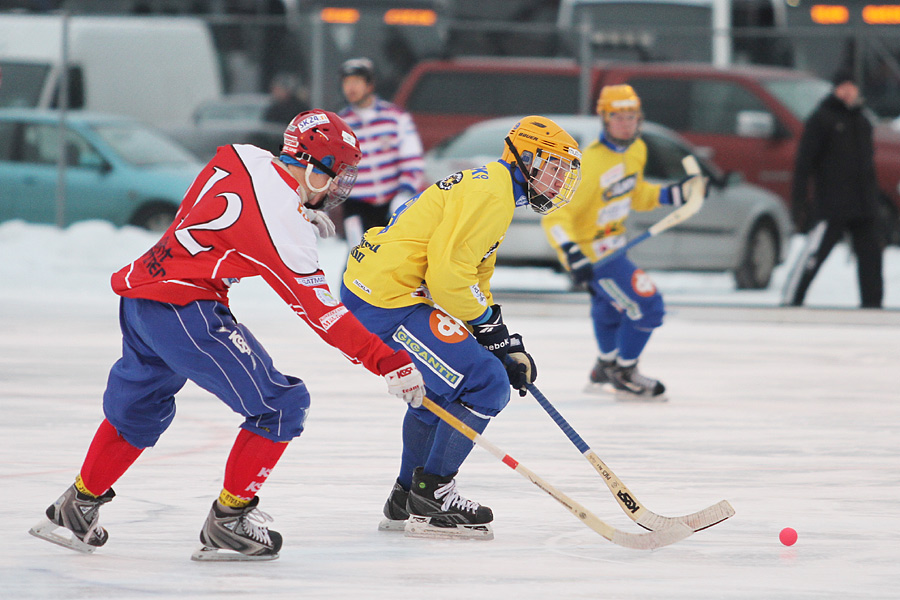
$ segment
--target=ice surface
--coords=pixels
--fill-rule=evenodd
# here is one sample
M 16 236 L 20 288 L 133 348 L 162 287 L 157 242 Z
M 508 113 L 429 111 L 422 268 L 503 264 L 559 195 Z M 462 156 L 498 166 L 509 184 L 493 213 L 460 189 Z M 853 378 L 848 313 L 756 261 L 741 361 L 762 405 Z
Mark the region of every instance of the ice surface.
M 397 471 L 403 403 L 385 393 L 385 383 L 326 346 L 261 281 L 245 280 L 233 290 L 233 311 L 267 347 L 281 370 L 304 378 L 314 399 L 305 434 L 293 442 L 261 492 L 261 506 L 286 538 L 281 558 L 271 563 L 201 564 L 188 560 L 209 506 L 220 489 L 224 465 L 240 419 L 192 383 L 178 397 L 178 417 L 156 447 L 147 451 L 115 486 L 118 497 L 101 511 L 111 541 L 90 557 L 29 537 L 27 530 L 74 478 L 101 417 L 100 399 L 109 367 L 120 353 L 116 298 L 108 288 L 109 274 L 144 251 L 156 238 L 144 232 L 88 222 L 65 230 L 11 223 L 0 225 L 0 402 L 0 476 L 7 500 L 0 527 L 0 599 L 261 598 L 464 599 L 549 598 L 782 598 L 897 598 L 900 585 L 900 396 L 900 252 L 891 249 L 886 260 L 887 311 L 858 311 L 854 268 L 841 246 L 809 292 L 810 309 L 776 308 L 781 269 L 771 290 L 737 293 L 726 275 L 651 274 L 670 302 L 666 324 L 655 333 L 642 360 L 642 370 L 665 381 L 672 399 L 668 404 L 626 404 L 581 392 L 595 352 L 585 297 L 562 293 L 525 294 L 504 291 L 529 287 L 558 292 L 566 287 L 557 276 L 537 270 L 500 270 L 494 282 L 509 325 L 522 333 L 540 368 L 539 387 L 582 437 L 650 510 L 680 516 L 728 498 L 738 512 L 733 518 L 667 548 L 646 552 L 617 547 L 590 530 L 544 493 L 481 449 L 475 449 L 458 477 L 461 493 L 494 508 L 495 541 L 416 541 L 376 530 L 382 507 Z M 641 532 L 618 508 L 599 476 L 532 398 L 516 398 L 485 432 L 486 438 L 618 529 Z M 341 243 L 323 243 L 323 260 L 333 282 L 341 266 Z M 788 525 L 800 532 L 796 546 L 782 547 L 777 533 Z

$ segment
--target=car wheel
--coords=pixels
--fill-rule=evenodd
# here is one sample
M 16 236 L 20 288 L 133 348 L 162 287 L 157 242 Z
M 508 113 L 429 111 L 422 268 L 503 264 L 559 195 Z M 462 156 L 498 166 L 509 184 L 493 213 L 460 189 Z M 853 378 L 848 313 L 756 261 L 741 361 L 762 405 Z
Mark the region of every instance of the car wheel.
M 778 234 L 772 222 L 762 221 L 756 223 L 747 239 L 747 243 L 743 253 L 743 258 L 734 273 L 737 289 L 763 289 L 769 286 L 772 273 L 778 262 L 779 250 Z
M 177 207 L 170 203 L 161 201 L 154 201 L 143 205 L 135 214 L 131 220 L 130 224 L 156 232 L 162 232 L 166 230 L 172 222 L 176 213 Z

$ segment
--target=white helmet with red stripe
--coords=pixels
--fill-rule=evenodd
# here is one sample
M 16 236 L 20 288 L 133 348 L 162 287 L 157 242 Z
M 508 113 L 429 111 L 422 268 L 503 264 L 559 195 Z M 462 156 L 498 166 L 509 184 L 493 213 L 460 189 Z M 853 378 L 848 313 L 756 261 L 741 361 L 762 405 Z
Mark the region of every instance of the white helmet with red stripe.
M 333 112 L 316 109 L 303 112 L 294 117 L 283 134 L 283 144 L 280 158 L 284 163 L 306 168 L 306 183 L 311 192 L 318 193 L 328 190 L 327 195 L 321 206 L 327 208 L 338 205 L 348 197 L 357 176 L 361 152 L 356 136 L 343 119 Z M 318 188 L 310 184 L 310 172 L 325 173 L 330 179 L 326 185 Z

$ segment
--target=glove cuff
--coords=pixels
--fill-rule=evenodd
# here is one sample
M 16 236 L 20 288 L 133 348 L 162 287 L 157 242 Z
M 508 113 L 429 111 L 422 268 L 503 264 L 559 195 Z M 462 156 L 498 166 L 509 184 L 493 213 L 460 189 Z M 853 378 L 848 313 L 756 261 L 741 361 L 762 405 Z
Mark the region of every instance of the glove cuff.
M 406 350 L 401 349 L 388 356 L 381 359 L 377 362 L 377 367 L 381 375 L 383 376 L 400 368 L 412 362 L 411 358 Z

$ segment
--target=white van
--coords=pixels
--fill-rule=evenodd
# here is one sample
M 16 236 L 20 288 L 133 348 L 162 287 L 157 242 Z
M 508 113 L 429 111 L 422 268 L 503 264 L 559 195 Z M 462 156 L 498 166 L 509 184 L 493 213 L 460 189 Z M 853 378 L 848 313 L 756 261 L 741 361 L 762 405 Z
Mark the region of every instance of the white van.
M 190 123 L 193 110 L 202 101 L 220 98 L 223 86 L 220 66 L 210 33 L 205 23 L 198 19 L 182 17 L 117 17 L 73 16 L 68 19 L 69 108 L 128 115 L 155 126 L 177 126 Z M 0 107 L 56 108 L 62 69 L 63 18 L 57 15 L 0 14 Z

